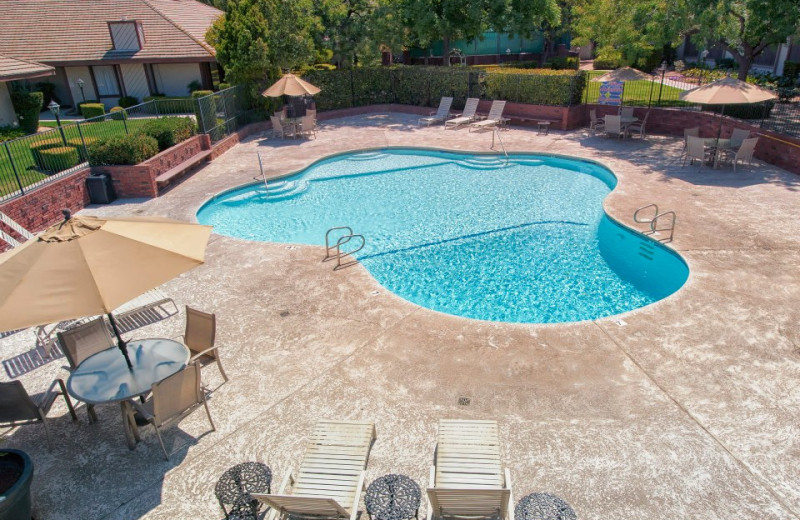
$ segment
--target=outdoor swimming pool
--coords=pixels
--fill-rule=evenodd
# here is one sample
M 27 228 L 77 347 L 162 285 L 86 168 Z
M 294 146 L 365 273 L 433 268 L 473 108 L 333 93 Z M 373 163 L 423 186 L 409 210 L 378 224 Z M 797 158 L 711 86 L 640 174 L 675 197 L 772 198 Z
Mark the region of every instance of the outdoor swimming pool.
M 605 215 L 601 203 L 617 183 L 612 173 L 596 163 L 550 156 L 512 155 L 506 166 L 504 157 L 414 149 L 386 149 L 340 155 L 320 161 L 297 175 L 271 183 L 268 191 L 262 182 L 219 194 L 199 209 L 197 216 L 200 223 L 213 225 L 216 233 L 250 240 L 323 245 L 326 231 L 333 226 L 349 226 L 366 237 L 366 246 L 356 256 L 381 285 L 405 299 L 425 307 L 450 314 L 483 320 L 531 323 L 573 322 L 618 314 L 653 303 L 677 291 L 688 278 L 688 267 L 680 256 L 660 244 L 616 224 Z

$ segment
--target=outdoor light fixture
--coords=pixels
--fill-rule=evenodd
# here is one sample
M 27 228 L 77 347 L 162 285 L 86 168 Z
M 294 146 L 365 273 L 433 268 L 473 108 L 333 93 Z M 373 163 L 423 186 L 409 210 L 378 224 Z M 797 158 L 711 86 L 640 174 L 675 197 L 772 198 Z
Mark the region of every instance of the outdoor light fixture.
M 84 102 L 85 104 L 86 100 L 84 92 L 84 81 L 80 78 L 78 78 L 76 82 L 76 83 L 80 90 L 83 102 Z
M 47 107 L 51 112 L 55 118 L 62 138 L 62 140 L 65 146 L 67 145 L 67 141 L 66 136 L 60 122 L 60 106 L 55 100 L 51 100 Z

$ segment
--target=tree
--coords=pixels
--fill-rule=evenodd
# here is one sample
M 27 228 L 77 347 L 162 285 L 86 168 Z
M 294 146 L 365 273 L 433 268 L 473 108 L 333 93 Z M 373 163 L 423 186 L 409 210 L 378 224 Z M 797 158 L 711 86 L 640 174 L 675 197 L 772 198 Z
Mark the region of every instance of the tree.
M 319 49 L 327 50 L 331 54 L 329 58 L 340 67 L 344 67 L 379 63 L 381 44 L 400 48 L 403 29 L 398 24 L 393 2 L 389 0 L 320 0 L 315 3 L 315 13 L 319 18 L 324 29 L 317 36 L 315 40 Z
M 796 0 L 688 0 L 691 7 L 690 11 L 697 14 L 692 18 L 694 22 L 687 32 L 696 42 L 716 45 L 731 54 L 738 64 L 738 79 L 745 80 L 748 72 L 755 59 L 770 45 L 782 43 L 800 29 L 800 1 Z
M 314 56 L 314 44 L 311 34 L 319 28 L 319 21 L 312 15 L 311 0 L 228 0 L 225 15 L 214 22 L 205 37 L 216 50 L 217 61 L 224 67 L 227 79 L 233 83 L 249 85 L 251 93 L 277 77 L 282 69 L 286 70 L 310 63 Z

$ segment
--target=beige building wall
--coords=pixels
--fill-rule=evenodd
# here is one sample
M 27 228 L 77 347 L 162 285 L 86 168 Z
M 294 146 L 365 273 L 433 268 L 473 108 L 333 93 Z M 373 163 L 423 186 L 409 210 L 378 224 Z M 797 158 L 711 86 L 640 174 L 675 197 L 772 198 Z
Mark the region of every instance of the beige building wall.
M 157 64 L 153 65 L 155 80 L 159 93 L 171 96 L 188 96 L 189 92 L 187 85 L 194 80 L 202 83 L 201 71 L 199 63 L 180 63 L 178 64 Z
M 92 80 L 89 68 L 85 66 L 79 67 L 65 67 L 65 72 L 67 77 L 67 81 L 69 89 L 76 106 L 83 102 L 80 89 L 76 83 L 78 79 L 82 79 L 84 83 L 84 95 L 87 101 L 93 100 L 97 99 Z
M 121 64 L 120 68 L 125 89 L 127 95 L 137 97 L 140 103 L 146 97 L 151 96 L 143 64 Z
M 18 122 L 16 116 L 11 100 L 9 91 L 6 82 L 0 82 L 0 126 L 17 126 Z

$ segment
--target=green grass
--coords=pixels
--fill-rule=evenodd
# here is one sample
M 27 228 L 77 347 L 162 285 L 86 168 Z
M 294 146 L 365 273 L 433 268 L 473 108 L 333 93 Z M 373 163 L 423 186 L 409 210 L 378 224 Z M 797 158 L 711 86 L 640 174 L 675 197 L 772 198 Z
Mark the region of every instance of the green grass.
M 54 140 L 59 141 L 63 139 L 58 129 L 36 134 L 8 143 L 7 150 L 5 145 L 0 145 L 0 196 L 19 191 L 19 186 L 14 172 L 15 168 L 23 187 L 36 183 L 48 177 L 50 172 L 42 172 L 37 169 L 29 146 L 46 141 Z M 81 135 L 85 138 L 105 138 L 125 134 L 127 124 L 127 132 L 133 132 L 146 123 L 149 119 L 131 119 L 124 122 L 120 120 L 109 120 L 91 123 L 81 123 L 79 132 L 77 124 L 70 124 L 63 127 L 64 136 L 67 140 L 75 138 L 80 139 Z M 39 123 L 43 126 L 50 126 L 50 120 Z M 9 156 L 9 151 L 13 161 L 13 169 Z
M 691 104 L 679 100 L 679 94 L 684 90 L 667 85 L 663 85 L 659 82 L 653 82 L 645 80 L 633 81 L 625 82 L 623 94 L 623 105 L 648 106 L 652 98 L 652 105 L 667 106 L 686 106 Z M 589 103 L 596 103 L 599 96 L 599 90 L 602 83 L 591 81 L 587 81 L 587 85 L 582 99 Z

